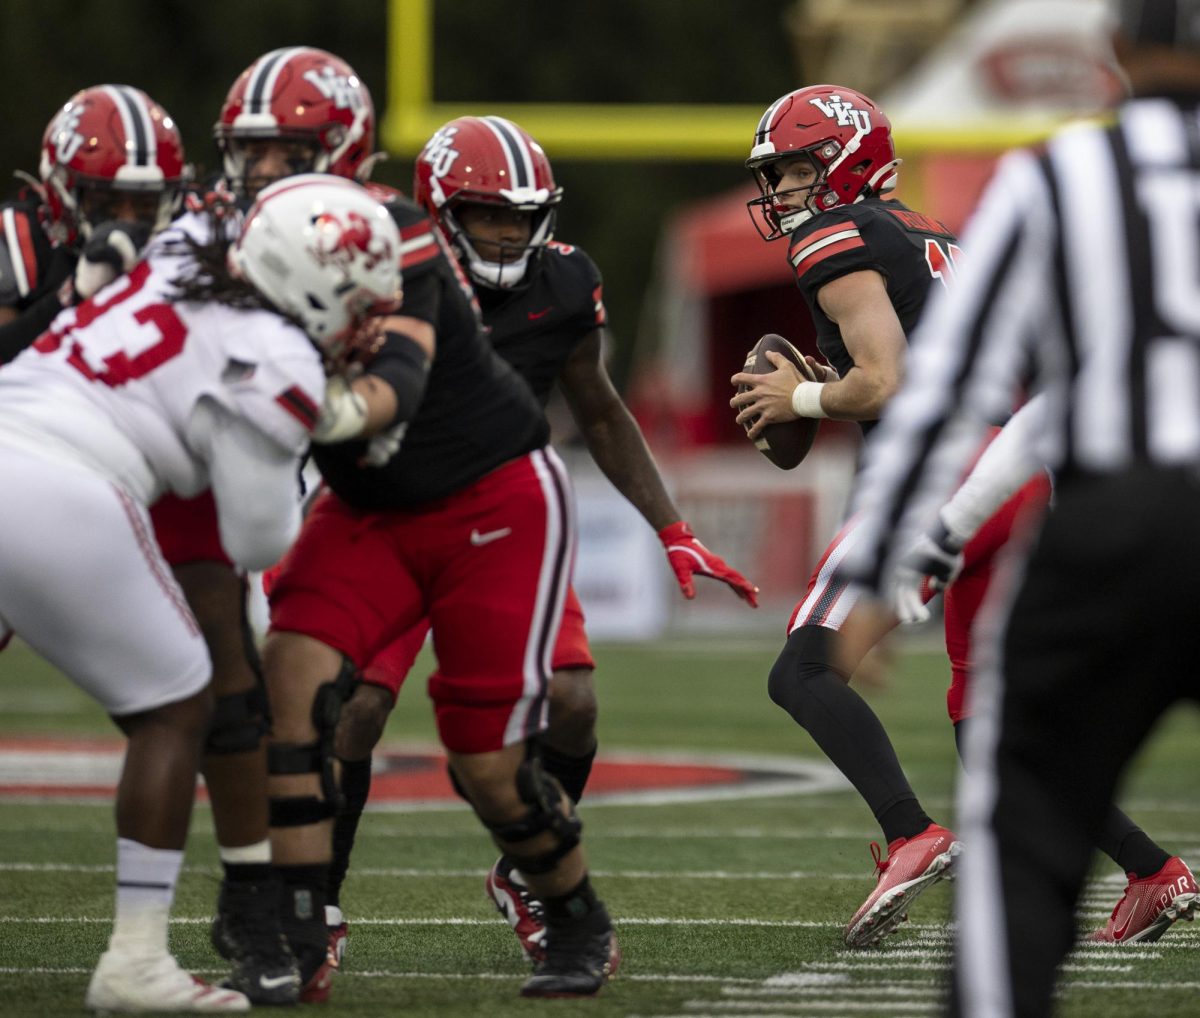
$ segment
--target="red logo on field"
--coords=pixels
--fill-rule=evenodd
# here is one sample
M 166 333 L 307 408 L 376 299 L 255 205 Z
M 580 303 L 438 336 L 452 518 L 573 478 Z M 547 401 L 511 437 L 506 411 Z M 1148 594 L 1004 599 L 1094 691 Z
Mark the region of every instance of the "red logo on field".
M 651 803 L 837 790 L 847 787 L 844 779 L 828 764 L 790 759 L 721 757 L 679 754 L 661 755 L 647 754 L 602 756 L 597 759 L 588 784 L 588 802 L 618 801 Z M 110 800 L 114 794 L 123 758 L 125 742 L 108 739 L 78 740 L 0 738 L 0 798 Z M 441 752 L 391 749 L 375 753 L 370 803 L 381 808 L 462 805 L 447 776 L 445 757 Z M 199 798 L 208 798 L 201 783 Z

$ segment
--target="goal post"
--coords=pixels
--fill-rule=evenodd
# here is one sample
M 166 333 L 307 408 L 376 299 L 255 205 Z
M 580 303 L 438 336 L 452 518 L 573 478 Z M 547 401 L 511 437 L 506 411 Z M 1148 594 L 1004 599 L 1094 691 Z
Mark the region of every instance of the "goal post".
M 389 0 L 387 107 L 381 129 L 385 148 L 398 155 L 414 155 L 437 128 L 447 121 L 463 115 L 497 114 L 519 123 L 556 158 L 623 160 L 735 161 L 746 157 L 756 123 L 773 96 L 764 96 L 762 104 L 544 103 L 497 103 L 485 97 L 473 102 L 439 103 L 433 94 L 435 0 Z M 902 152 L 933 151 L 990 154 L 1043 139 L 1060 121 L 1049 118 L 1004 119 L 963 125 L 909 125 L 894 123 L 897 148 Z

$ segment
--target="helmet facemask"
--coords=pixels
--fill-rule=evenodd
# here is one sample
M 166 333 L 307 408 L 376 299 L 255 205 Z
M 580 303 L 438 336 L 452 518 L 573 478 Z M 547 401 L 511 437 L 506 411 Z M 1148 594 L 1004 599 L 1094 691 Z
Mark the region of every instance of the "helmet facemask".
M 440 217 L 448 237 L 459 253 L 473 282 L 492 289 L 508 290 L 518 288 L 532 280 L 530 269 L 545 246 L 553 237 L 557 203 L 561 194 L 555 192 L 545 202 L 498 202 L 493 199 L 481 200 L 480 196 L 464 193 L 442 207 Z M 489 208 L 526 213 L 530 215 L 528 241 L 520 244 L 472 235 L 464 225 L 460 216 L 465 208 Z M 485 258 L 484 253 L 499 255 L 499 260 Z
M 787 152 L 767 158 L 753 164 L 751 169 L 762 196 L 749 202 L 755 224 L 764 240 L 772 240 L 788 235 L 812 217 L 837 205 L 839 200 L 828 184 L 829 165 L 841 150 L 836 141 L 830 140 L 809 149 L 797 152 Z M 802 159 L 807 160 L 815 175 L 811 184 L 779 190 L 779 185 L 784 177 L 783 166 Z

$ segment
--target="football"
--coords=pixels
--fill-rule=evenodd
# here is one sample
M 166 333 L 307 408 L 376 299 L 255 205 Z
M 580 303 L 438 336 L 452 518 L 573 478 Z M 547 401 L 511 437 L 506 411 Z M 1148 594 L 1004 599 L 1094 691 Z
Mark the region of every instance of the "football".
M 755 445 L 773 464 L 782 469 L 793 469 L 803 461 L 813 444 L 820 421 L 815 418 L 800 418 L 796 420 L 768 425 L 754 440 Z M 744 373 L 769 374 L 776 368 L 765 355 L 767 351 L 775 351 L 786 357 L 811 381 L 818 380 L 802 354 L 786 339 L 776 334 L 764 334 L 747 355 L 743 369 Z M 755 418 L 746 423 L 747 430 L 753 425 Z M 746 391 L 747 386 L 741 386 L 739 391 Z

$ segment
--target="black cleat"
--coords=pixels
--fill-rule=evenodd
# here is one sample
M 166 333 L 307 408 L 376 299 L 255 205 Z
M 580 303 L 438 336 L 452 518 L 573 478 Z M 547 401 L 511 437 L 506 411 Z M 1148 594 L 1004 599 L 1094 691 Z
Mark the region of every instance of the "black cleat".
M 291 1005 L 300 1001 L 301 977 L 297 962 L 283 934 L 278 913 L 279 889 L 275 882 L 254 883 L 238 881 L 223 881 L 218 902 L 218 913 L 211 928 L 211 939 L 217 952 L 232 963 L 232 973 L 219 985 L 244 993 L 254 1005 Z
M 566 923 L 547 922 L 545 943 L 546 955 L 535 967 L 534 973 L 521 988 L 521 996 L 553 998 L 595 996 L 611 976 L 616 973 L 620 960 L 620 952 L 607 910 L 600 906 L 587 915 Z

